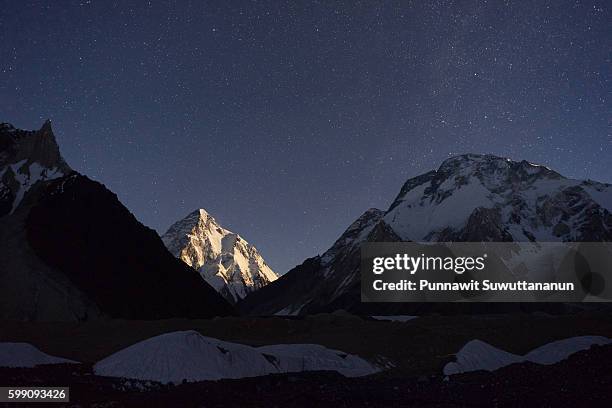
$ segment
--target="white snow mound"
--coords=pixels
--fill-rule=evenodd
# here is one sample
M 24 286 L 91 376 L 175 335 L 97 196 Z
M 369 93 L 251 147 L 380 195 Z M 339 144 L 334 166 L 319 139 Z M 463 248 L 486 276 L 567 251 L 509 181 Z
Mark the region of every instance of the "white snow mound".
M 348 354 L 341 351 L 330 349 L 320 345 L 312 344 L 281 344 L 260 347 L 255 349 L 269 358 L 272 356 L 273 363 L 280 372 L 323 371 L 335 371 L 347 377 L 356 377 L 366 375 L 378 371 L 374 366 L 357 356 Z
M 579 351 L 588 349 L 594 345 L 603 345 L 612 343 L 612 339 L 600 336 L 577 336 L 549 343 L 537 348 L 522 356 L 502 350 L 480 340 L 472 340 L 465 344 L 456 355 L 456 361 L 446 364 L 443 369 L 444 375 L 449 375 L 480 370 L 492 371 L 515 363 L 526 362 L 532 362 L 537 364 L 548 365 L 554 364 L 566 359 L 571 355 Z
M 55 364 L 78 363 L 78 362 L 62 358 L 49 355 L 41 351 L 32 345 L 27 343 L 10 343 L 0 343 L 0 367 L 18 367 L 29 368 L 45 364 Z
M 105 376 L 157 381 L 164 383 L 180 383 L 184 381 L 197 381 L 260 376 L 275 373 L 321 370 L 334 370 L 346 376 L 362 376 L 379 371 L 376 367 L 356 356 L 329 349 L 319 345 L 298 344 L 265 346 L 258 348 L 219 340 L 201 335 L 195 331 L 180 331 L 160 335 L 140 342 L 126 348 L 94 364 L 94 374 Z

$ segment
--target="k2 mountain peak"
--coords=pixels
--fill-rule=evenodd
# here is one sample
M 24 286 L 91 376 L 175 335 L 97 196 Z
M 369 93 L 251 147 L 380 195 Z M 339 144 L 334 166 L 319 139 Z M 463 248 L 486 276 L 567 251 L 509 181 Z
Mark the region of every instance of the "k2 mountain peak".
M 277 275 L 266 263 L 255 247 L 250 244 L 239 235 L 224 228 L 204 209 L 199 209 L 194 211 L 181 220 L 172 225 L 161 238 L 170 252 L 193 268 L 199 271 L 203 278 L 229 301 L 234 303 L 242 299 L 249 293 L 259 289 L 277 279 Z

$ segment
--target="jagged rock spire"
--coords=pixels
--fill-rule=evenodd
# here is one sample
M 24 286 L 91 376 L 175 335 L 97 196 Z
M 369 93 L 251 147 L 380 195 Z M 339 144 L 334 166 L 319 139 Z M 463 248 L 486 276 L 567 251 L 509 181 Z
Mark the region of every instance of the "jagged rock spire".
M 39 182 L 50 180 L 70 174 L 72 170 L 62 157 L 49 120 L 46 120 L 38 131 L 28 131 L 17 129 L 9 123 L 1 123 L 0 129 L 0 217 L 15 211 L 30 188 Z

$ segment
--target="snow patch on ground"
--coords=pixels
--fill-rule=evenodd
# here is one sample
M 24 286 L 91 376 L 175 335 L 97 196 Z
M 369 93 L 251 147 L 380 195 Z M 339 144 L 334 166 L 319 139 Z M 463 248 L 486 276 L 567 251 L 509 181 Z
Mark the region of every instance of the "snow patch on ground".
M 78 363 L 78 362 L 62 358 L 49 355 L 41 351 L 32 345 L 27 343 L 0 343 L 0 367 L 22 367 L 29 368 L 45 364 L 57 364 Z
M 372 319 L 383 321 L 405 322 L 412 320 L 417 318 L 419 316 L 401 315 L 392 315 L 390 316 L 371 316 Z
M 252 377 L 276 373 L 322 370 L 334 370 L 346 376 L 363 376 L 379 371 L 377 367 L 358 357 L 318 345 L 306 344 L 275 345 L 256 348 L 250 346 L 227 342 L 201 335 L 195 331 L 182 331 L 164 334 L 140 342 L 126 348 L 102 360 L 93 366 L 95 374 L 104 376 L 156 381 L 164 383 L 180 383 L 184 381 L 197 381 Z
M 600 336 L 578 336 L 549 343 L 535 349 L 523 356 L 507 352 L 477 339 L 469 341 L 456 355 L 456 361 L 446 364 L 442 371 L 446 375 L 450 375 L 479 370 L 492 371 L 515 363 L 528 362 L 546 365 L 554 364 L 566 359 L 571 355 L 579 351 L 588 349 L 594 345 L 603 345 L 612 343 L 612 339 Z
M 301 310 L 304 306 L 306 304 L 303 304 L 296 307 L 293 306 L 295 305 L 290 305 L 275 313 L 274 312 L 274 316 L 298 316 Z

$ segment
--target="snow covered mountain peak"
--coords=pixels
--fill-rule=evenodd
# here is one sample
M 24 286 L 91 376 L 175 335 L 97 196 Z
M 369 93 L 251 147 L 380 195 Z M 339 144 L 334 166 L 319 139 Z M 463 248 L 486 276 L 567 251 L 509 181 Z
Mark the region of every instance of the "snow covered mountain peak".
M 510 159 L 488 154 L 464 154 L 462 155 L 454 156 L 443 161 L 436 173 L 440 175 L 452 174 L 456 177 L 473 175 L 487 181 L 498 182 L 505 178 L 509 178 L 525 180 L 538 178 L 557 179 L 563 178 L 561 175 L 545 166 L 532 163 L 525 160 L 517 162 Z
M 408 180 L 390 207 L 383 220 L 404 240 L 436 241 L 575 241 L 612 239 L 612 187 L 608 184 L 568 179 L 547 167 L 523 161 L 519 162 L 491 155 L 467 154 L 446 159 L 438 169 Z
M 234 303 L 243 298 L 249 293 L 260 288 L 277 279 L 277 276 L 266 263 L 255 247 L 251 245 L 239 235 L 224 228 L 204 209 L 199 209 L 194 211 L 181 220 L 172 225 L 162 237 L 163 242 L 171 253 L 198 271 L 204 279 L 228 300 Z
M 364 231 L 376 224 L 383 216 L 385 212 L 376 208 L 371 208 L 366 211 L 351 224 L 337 241 L 335 245 L 342 244 L 349 242 L 361 242 L 366 237 L 359 237 L 364 234 Z
M 18 129 L 7 123 L 0 123 L 0 217 L 15 211 L 30 188 L 40 181 L 52 180 L 70 174 L 72 170 L 62 157 L 51 126 L 51 122 L 47 120 L 38 131 L 27 131 Z
M 322 264 L 326 265 L 331 260 L 336 258 L 337 254 L 349 248 L 354 248 L 356 247 L 367 239 L 368 235 L 381 219 L 384 216 L 385 212 L 376 208 L 370 208 L 354 221 L 335 242 L 331 248 L 323 254 L 321 258 Z
M 197 209 L 188 215 L 187 218 L 192 219 L 198 218 L 198 222 L 201 222 L 205 224 L 209 224 L 212 223 L 217 224 L 215 219 L 204 209 Z

